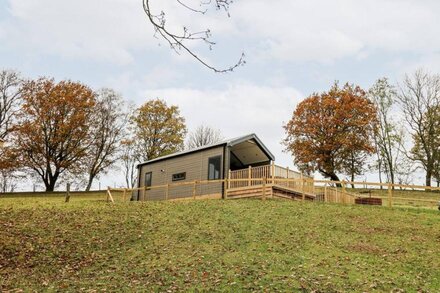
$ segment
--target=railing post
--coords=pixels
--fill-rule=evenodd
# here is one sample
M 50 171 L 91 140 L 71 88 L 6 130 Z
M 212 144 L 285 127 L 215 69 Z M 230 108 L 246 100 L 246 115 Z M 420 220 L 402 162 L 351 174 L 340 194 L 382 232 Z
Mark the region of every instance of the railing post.
M 388 183 L 388 207 L 392 207 L 393 204 L 392 201 L 393 194 L 392 185 L 391 183 Z
M 230 189 L 231 188 L 230 184 L 231 186 L 230 178 L 231 180 L 231 171 L 229 168 L 228 175 L 227 185 L 228 183 L 227 189 Z
M 249 188 L 251 186 L 252 170 L 252 166 L 250 165 L 248 169 L 248 184 Z
M 262 199 L 265 200 L 266 200 L 266 179 L 267 178 L 263 177 L 263 184 Z
M 224 187 L 225 185 L 224 192 L 224 199 L 227 199 L 228 197 L 228 189 L 229 181 L 227 177 L 224 181 Z
M 274 185 L 275 173 L 275 165 L 274 161 L 272 161 L 271 172 L 272 185 L 273 183 Z

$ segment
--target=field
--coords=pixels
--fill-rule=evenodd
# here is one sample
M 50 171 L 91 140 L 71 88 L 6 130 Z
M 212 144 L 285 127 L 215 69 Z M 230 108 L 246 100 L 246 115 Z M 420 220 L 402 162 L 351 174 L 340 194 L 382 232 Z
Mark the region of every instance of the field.
M 276 200 L 246 200 L 226 201 L 218 200 L 175 202 L 118 202 L 114 205 L 105 203 L 103 194 L 76 196 L 67 205 L 60 196 L 44 197 L 14 197 L 0 198 L 0 291 L 16 290 L 33 291 L 129 291 L 241 291 L 390 292 L 440 292 L 440 212 L 434 210 L 338 205 Z

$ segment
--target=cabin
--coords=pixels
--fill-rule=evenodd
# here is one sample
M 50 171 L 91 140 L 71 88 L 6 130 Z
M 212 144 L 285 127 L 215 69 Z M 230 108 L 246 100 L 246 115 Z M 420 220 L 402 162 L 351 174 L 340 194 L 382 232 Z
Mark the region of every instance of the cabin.
M 134 195 L 136 200 L 168 200 L 185 198 L 197 195 L 198 198 L 221 198 L 244 195 L 255 193 L 257 188 L 261 191 L 261 178 L 272 178 L 270 194 L 277 190 L 273 188 L 275 178 L 302 178 L 301 173 L 274 165 L 275 157 L 255 134 L 250 134 L 193 149 L 179 152 L 147 161 L 138 165 L 138 190 Z M 284 194 L 289 194 L 289 186 L 279 186 Z M 234 179 L 227 182 L 223 179 Z

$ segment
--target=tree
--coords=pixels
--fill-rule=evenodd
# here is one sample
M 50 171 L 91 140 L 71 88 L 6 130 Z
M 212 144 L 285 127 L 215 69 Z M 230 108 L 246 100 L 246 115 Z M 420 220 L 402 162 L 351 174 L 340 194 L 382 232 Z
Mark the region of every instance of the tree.
M 185 119 L 180 116 L 180 112 L 177 106 L 167 106 L 164 100 L 156 99 L 147 102 L 137 109 L 132 118 L 134 138 L 136 146 L 136 155 L 139 161 L 141 160 L 146 161 L 184 149 L 183 145 L 186 132 Z
M 134 139 L 126 139 L 121 142 L 122 153 L 121 157 L 123 174 L 124 174 L 127 189 L 128 188 L 134 188 L 136 184 L 137 174 L 136 166 L 139 162 L 137 157 L 136 150 L 135 146 L 136 146 Z
M 300 103 L 295 110 L 291 119 L 284 127 L 286 134 L 284 142 L 287 151 L 293 152 L 295 164 L 303 171 L 313 172 L 317 170 L 325 177 L 335 181 L 340 181 L 337 173 L 347 171 L 347 166 L 351 166 L 354 173 L 358 173 L 361 168 L 362 160 L 352 160 L 370 154 L 375 151 L 372 141 L 374 127 L 376 120 L 376 110 L 371 101 L 367 99 L 366 94 L 360 87 L 347 84 L 341 89 L 336 82 L 330 91 L 312 95 Z
M 22 80 L 18 73 L 10 70 L 2 70 L 0 73 L 0 192 L 4 192 L 13 191 L 18 182 L 16 181 L 20 176 L 17 172 L 20 168 L 19 163 L 11 145 L 9 142 L 13 131 L 16 129 L 17 121 L 16 117 L 20 107 L 20 87 Z
M 237 63 L 225 69 L 220 69 L 209 64 L 194 51 L 188 43 L 201 42 L 209 46 L 210 51 L 215 42 L 211 41 L 211 33 L 210 29 L 196 32 L 191 32 L 185 25 L 181 33 L 171 32 L 166 25 L 166 17 L 164 11 L 156 14 L 150 9 L 150 0 L 143 0 L 143 9 L 146 14 L 149 21 L 153 26 L 156 35 L 160 35 L 169 45 L 178 55 L 182 50 L 191 56 L 204 66 L 217 73 L 229 72 L 232 71 L 239 66 L 245 64 L 243 52 Z M 229 0 L 201 1 L 199 5 L 201 8 L 198 9 L 185 4 L 183 0 L 176 0 L 176 3 L 190 12 L 203 15 L 207 13 L 209 9 L 214 8 L 218 10 L 223 10 L 229 14 L 229 6 L 233 1 Z
M 0 139 L 5 140 L 8 135 L 14 128 L 17 113 L 19 109 L 20 97 L 20 86 L 22 81 L 18 73 L 13 71 L 4 70 L 0 72 Z
M 53 79 L 41 78 L 37 80 L 25 81 L 21 88 L 21 96 L 23 100 L 23 105 L 20 117 L 20 125 L 16 131 L 15 142 L 23 166 L 37 174 L 42 180 L 47 191 L 53 191 L 60 176 L 66 171 L 75 172 L 79 162 L 87 155 L 88 143 L 87 143 L 90 131 L 90 119 L 95 108 L 95 96 L 92 90 L 83 84 L 70 81 L 62 81 L 56 84 Z
M 127 122 L 127 115 L 123 109 L 124 103 L 122 97 L 113 90 L 104 88 L 98 91 L 96 104 L 91 119 L 90 142 L 84 162 L 88 174 L 86 191 L 89 191 L 94 180 L 98 175 L 107 171 L 118 159 L 118 153 L 121 140 L 124 134 L 124 128 Z
M 376 147 L 376 151 L 380 177 L 381 179 L 382 167 L 384 170 L 389 183 L 395 184 L 396 173 L 402 159 L 403 155 L 402 147 L 404 135 L 403 130 L 399 127 L 397 122 L 393 118 L 393 113 L 392 113 L 394 102 L 397 96 L 397 93 L 392 85 L 389 84 L 388 79 L 384 78 L 376 81 L 376 82 L 369 91 L 369 96 L 376 107 L 377 111 L 377 121 L 374 139 Z
M 431 186 L 431 181 L 434 174 L 435 163 L 439 150 L 439 137 L 440 117 L 439 113 L 440 101 L 440 75 L 433 75 L 419 68 L 412 76 L 406 75 L 403 83 L 400 87 L 400 91 L 398 97 L 399 102 L 403 111 L 404 117 L 414 143 L 413 147 L 408 155 L 414 161 L 420 163 L 426 173 L 425 180 L 426 186 Z
M 216 143 L 222 140 L 223 138 L 221 134 L 220 130 L 212 128 L 212 127 L 202 125 L 198 127 L 188 135 L 187 146 L 188 149 L 192 149 Z

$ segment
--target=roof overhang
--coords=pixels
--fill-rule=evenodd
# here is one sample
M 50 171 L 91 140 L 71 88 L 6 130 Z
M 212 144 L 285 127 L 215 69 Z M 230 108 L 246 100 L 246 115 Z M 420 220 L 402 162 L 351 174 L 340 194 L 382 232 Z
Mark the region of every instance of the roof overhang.
M 187 155 L 193 153 L 198 152 L 217 147 L 224 146 L 232 148 L 237 147 L 241 144 L 244 145 L 250 142 L 256 147 L 260 149 L 262 154 L 263 154 L 270 160 L 274 161 L 275 157 L 255 134 L 247 135 L 223 141 L 210 145 L 203 146 L 198 148 L 188 150 L 164 156 L 144 162 L 137 165 L 137 169 L 138 168 L 144 165 L 177 157 Z

